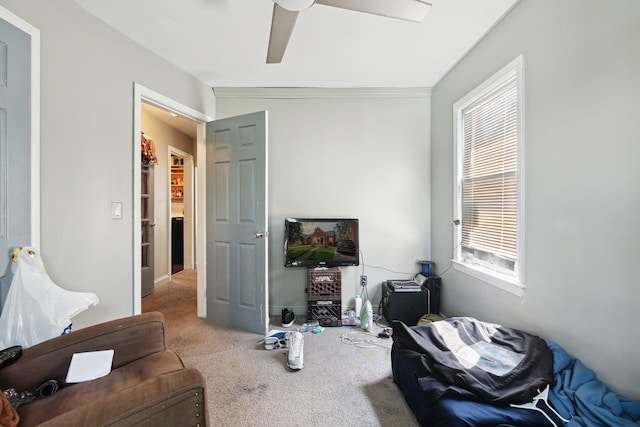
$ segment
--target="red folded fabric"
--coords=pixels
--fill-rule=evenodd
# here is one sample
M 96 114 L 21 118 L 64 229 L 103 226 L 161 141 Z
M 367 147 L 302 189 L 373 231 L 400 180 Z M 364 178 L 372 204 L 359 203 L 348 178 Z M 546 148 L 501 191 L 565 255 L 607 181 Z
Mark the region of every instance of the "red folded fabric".
M 3 393 L 0 390 L 0 427 L 13 427 L 17 426 L 20 418 L 16 410 L 10 403 Z

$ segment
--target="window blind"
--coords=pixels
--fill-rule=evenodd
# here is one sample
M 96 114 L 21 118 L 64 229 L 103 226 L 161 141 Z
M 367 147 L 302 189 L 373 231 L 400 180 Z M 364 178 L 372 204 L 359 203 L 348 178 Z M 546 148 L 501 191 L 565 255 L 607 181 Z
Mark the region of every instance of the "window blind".
M 518 251 L 518 89 L 515 71 L 501 87 L 466 109 L 462 112 L 464 143 L 463 148 L 461 249 L 466 259 L 470 257 L 483 264 L 495 265 L 497 269 L 514 271 Z

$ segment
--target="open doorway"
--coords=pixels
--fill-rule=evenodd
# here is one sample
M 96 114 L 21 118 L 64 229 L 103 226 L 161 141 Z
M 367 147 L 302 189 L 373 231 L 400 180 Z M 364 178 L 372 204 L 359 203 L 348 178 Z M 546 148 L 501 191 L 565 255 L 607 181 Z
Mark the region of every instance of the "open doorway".
M 165 148 L 156 149 L 159 165 L 155 172 L 154 181 L 160 183 L 160 189 L 154 189 L 154 196 L 159 199 L 153 204 L 160 207 L 154 215 L 154 234 L 164 237 L 164 241 L 156 242 L 156 246 L 163 251 L 153 257 L 159 260 L 160 269 L 154 280 L 159 285 L 171 281 L 171 186 L 171 153 L 174 152 L 182 157 L 191 181 L 189 193 L 191 198 L 189 205 L 192 231 L 188 231 L 191 241 L 184 255 L 185 263 L 193 272 L 197 290 L 197 316 L 206 317 L 205 283 L 204 238 L 197 230 L 204 230 L 203 204 L 197 201 L 204 199 L 205 184 L 204 167 L 199 167 L 198 159 L 205 160 L 205 136 L 204 123 L 212 120 L 212 118 L 142 86 L 134 83 L 134 193 L 132 214 L 134 222 L 133 233 L 134 262 L 133 283 L 133 314 L 142 313 L 142 261 L 143 232 L 138 225 L 142 219 L 141 204 L 141 150 L 139 144 L 141 132 L 146 132 L 155 145 L 164 134 L 158 130 L 171 124 L 171 133 L 187 135 L 186 142 L 166 144 Z M 154 120 L 163 124 L 154 129 L 143 126 L 143 117 L 158 115 Z
M 171 282 L 173 274 L 187 270 L 195 270 L 194 249 L 194 173 L 193 158 L 197 148 L 197 123 L 143 101 L 141 105 L 141 124 L 144 149 L 154 151 L 149 154 L 143 153 L 143 168 L 153 169 L 153 173 L 147 175 L 154 181 L 146 186 L 143 178 L 141 186 L 142 225 L 143 229 L 141 250 L 143 254 L 142 279 L 143 297 L 151 294 L 157 289 Z M 148 157 L 152 157 L 153 162 L 145 161 Z M 195 278 L 196 273 L 189 276 Z
M 169 201 L 169 217 L 171 222 L 169 238 L 170 242 L 169 246 L 171 267 L 171 275 L 187 270 L 196 270 L 195 255 L 195 234 L 194 188 L 194 179 L 193 154 L 184 151 L 170 145 L 168 149 L 169 153 Z

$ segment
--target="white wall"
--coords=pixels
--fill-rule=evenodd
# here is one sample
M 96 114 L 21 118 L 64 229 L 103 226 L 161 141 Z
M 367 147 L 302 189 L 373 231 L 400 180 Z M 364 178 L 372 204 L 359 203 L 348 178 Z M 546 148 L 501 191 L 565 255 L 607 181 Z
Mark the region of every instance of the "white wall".
M 0 4 L 41 31 L 41 251 L 48 273 L 55 282 L 66 289 L 95 292 L 102 302 L 75 318 L 74 325 L 79 326 L 133 314 L 133 258 L 132 237 L 134 224 L 132 220 L 133 176 L 133 82 L 138 83 L 203 113 L 214 116 L 215 102 L 211 89 L 86 13 L 72 0 L 49 1 L 45 0 L 0 0 Z M 112 220 L 110 209 L 113 201 L 124 202 L 124 220 Z
M 415 261 L 429 256 L 430 217 L 429 170 L 430 101 L 428 91 L 371 91 L 273 90 L 260 97 L 249 94 L 227 98 L 216 89 L 218 118 L 264 110 L 268 110 L 269 166 L 269 245 L 270 315 L 279 316 L 282 307 L 292 307 L 297 314 L 306 314 L 307 301 L 305 292 L 307 268 L 283 268 L 284 217 L 354 217 L 360 219 L 360 242 L 365 264 L 363 273 L 368 276 L 370 296 L 377 302 L 380 298 L 380 282 L 390 278 L 407 278 L 419 270 Z M 342 267 L 343 305 L 353 305 L 353 298 L 359 290 L 358 278 L 362 271 L 362 267 Z
M 604 3 L 593 0 L 523 0 L 433 89 L 432 106 L 432 181 L 433 255 L 441 271 L 447 266 L 453 249 L 452 237 L 453 175 L 452 104 L 519 54 L 524 54 L 525 92 L 525 281 L 527 288 L 524 298 L 519 298 L 451 269 L 443 277 L 444 311 L 449 315 L 467 315 L 524 329 L 556 341 L 594 370 L 613 389 L 633 398 L 640 398 L 640 372 L 637 357 L 640 352 L 640 330 L 638 326 L 638 302 L 640 298 L 640 230 L 633 224 L 640 215 L 640 180 L 638 131 L 640 82 L 640 3 L 635 0 L 615 0 Z

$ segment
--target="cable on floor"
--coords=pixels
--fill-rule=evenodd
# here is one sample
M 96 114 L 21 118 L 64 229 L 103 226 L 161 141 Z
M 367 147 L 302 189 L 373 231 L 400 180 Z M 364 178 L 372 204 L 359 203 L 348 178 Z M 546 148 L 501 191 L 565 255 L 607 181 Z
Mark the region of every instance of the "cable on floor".
M 360 348 L 372 348 L 378 346 L 388 349 L 391 349 L 391 345 L 382 344 L 382 340 L 375 334 L 364 331 L 354 331 L 346 334 L 341 335 L 341 342 L 345 344 L 353 345 Z M 353 337 L 357 334 L 365 335 L 367 337 Z

